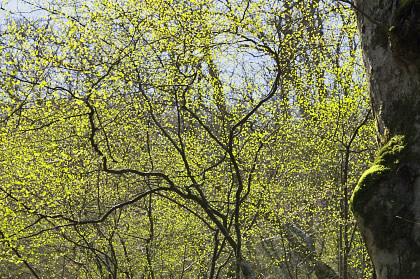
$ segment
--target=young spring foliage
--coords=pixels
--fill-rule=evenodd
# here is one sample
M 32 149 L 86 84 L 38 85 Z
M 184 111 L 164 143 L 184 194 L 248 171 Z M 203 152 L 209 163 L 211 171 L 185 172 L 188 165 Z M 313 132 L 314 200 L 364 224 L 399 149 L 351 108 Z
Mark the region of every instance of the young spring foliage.
M 334 273 L 351 273 L 360 278 L 369 276 L 370 266 L 347 209 L 348 196 L 371 153 L 373 129 L 367 108 L 368 98 L 353 14 L 350 9 L 336 2 L 304 1 L 167 1 L 128 0 L 120 1 L 63 1 L 27 4 L 32 13 L 2 13 L 4 23 L 0 31 L 0 104 L 1 108 L 0 141 L 1 154 L 0 177 L 0 275 L 11 277 L 29 273 L 37 277 L 118 278 L 224 278 L 230 276 L 308 276 L 322 278 L 322 265 Z

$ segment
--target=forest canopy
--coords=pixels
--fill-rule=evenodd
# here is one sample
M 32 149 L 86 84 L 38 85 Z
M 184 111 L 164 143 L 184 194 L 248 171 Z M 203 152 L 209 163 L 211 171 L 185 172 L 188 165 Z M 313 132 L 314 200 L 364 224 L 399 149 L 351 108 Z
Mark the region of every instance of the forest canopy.
M 350 6 L 339 1 L 219 0 L 156 0 L 22 1 L 17 9 L 3 0 L 0 12 L 0 235 L 0 277 L 13 278 L 371 278 L 372 266 L 347 203 L 361 173 L 368 165 L 376 148 L 366 80 L 354 13 Z

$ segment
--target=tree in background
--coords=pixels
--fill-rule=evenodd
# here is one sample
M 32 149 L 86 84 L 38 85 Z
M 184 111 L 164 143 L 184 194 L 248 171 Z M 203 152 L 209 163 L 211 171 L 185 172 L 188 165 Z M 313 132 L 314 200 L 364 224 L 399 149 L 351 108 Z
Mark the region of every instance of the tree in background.
M 361 278 L 370 276 L 370 264 L 348 209 L 349 194 L 370 157 L 372 146 L 372 123 L 367 106 L 366 88 L 352 11 L 338 3 L 310 2 L 246 1 L 53 1 L 43 5 L 29 4 L 43 16 L 29 19 L 25 13 L 3 14 L 6 20 L 0 36 L 1 152 L 1 199 L 0 204 L 1 272 L 6 276 L 105 278 L 279 278 Z

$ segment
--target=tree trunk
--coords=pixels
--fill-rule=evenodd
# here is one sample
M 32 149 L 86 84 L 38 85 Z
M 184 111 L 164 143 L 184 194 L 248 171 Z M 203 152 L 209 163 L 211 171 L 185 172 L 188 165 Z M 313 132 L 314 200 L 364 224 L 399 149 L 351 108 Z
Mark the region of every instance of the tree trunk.
M 363 174 L 352 196 L 351 206 L 373 262 L 378 279 L 397 278 L 420 278 L 420 137 L 420 0 L 355 0 L 353 5 L 356 9 L 366 68 L 370 84 L 371 104 L 377 124 L 379 142 L 382 147 L 370 169 Z

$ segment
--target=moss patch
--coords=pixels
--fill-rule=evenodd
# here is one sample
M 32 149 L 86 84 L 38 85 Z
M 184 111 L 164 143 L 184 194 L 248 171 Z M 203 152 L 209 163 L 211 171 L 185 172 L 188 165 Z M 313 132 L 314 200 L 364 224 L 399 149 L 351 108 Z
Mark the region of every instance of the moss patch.
M 372 197 L 374 195 L 379 183 L 387 179 L 395 172 L 400 161 L 401 155 L 405 145 L 404 140 L 404 136 L 395 136 L 385 145 L 379 150 L 371 167 L 362 174 L 349 202 L 351 211 L 361 213 L 363 207 Z
M 380 165 L 387 166 L 393 169 L 397 166 L 400 160 L 399 158 L 401 153 L 404 148 L 405 145 L 404 140 L 404 136 L 394 136 L 388 143 L 379 150 L 373 164 L 376 165 Z

